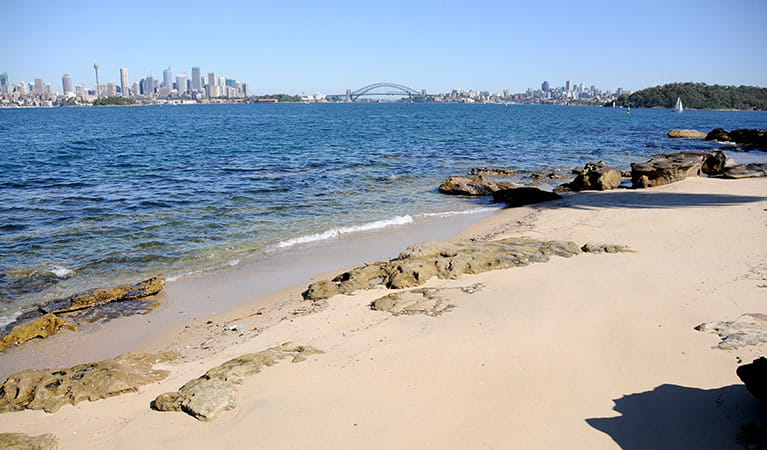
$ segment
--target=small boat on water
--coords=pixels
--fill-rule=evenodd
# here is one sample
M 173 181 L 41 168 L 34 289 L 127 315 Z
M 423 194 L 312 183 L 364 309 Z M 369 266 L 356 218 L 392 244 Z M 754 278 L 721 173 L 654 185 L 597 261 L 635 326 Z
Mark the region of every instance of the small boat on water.
M 678 97 L 678 98 L 675 105 L 673 109 L 673 113 L 674 112 L 680 113 L 684 111 L 683 110 L 682 102 L 680 97 Z

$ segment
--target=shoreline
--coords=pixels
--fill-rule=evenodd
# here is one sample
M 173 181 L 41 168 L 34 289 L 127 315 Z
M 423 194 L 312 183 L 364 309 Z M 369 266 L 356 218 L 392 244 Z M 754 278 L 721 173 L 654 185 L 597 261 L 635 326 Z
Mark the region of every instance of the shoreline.
M 3 415 L 0 432 L 56 433 L 65 449 L 88 445 L 100 448 L 246 446 L 254 440 L 264 448 L 361 448 L 487 447 L 557 448 L 575 440 L 588 448 L 632 447 L 649 439 L 653 448 L 699 447 L 701 443 L 732 444 L 738 427 L 757 417 L 757 401 L 740 386 L 734 370 L 740 360 L 747 362 L 767 350 L 767 343 L 729 351 L 712 349 L 718 338 L 691 329 L 708 320 L 733 320 L 742 313 L 762 311 L 766 276 L 767 239 L 764 235 L 767 179 L 726 180 L 690 177 L 682 182 L 645 190 L 616 190 L 575 195 L 550 205 L 504 209 L 451 234 L 454 239 L 484 240 L 515 236 L 628 245 L 635 253 L 574 256 L 528 266 L 427 282 L 426 287 L 443 290 L 456 308 L 438 317 L 394 316 L 365 306 L 388 291 L 375 289 L 330 298 L 318 311 L 295 311 L 308 303 L 297 297 L 306 283 L 217 314 L 176 325 L 138 348 L 155 351 L 176 347 L 183 352 L 181 361 L 159 365 L 172 372 L 167 380 L 142 387 L 139 392 L 63 408 L 55 414 L 25 411 Z M 205 426 L 185 414 L 151 411 L 147 405 L 158 394 L 175 389 L 210 368 L 244 352 L 257 351 L 289 341 L 325 351 L 296 366 L 284 362 L 245 381 L 239 390 L 239 407 Z M 471 296 L 454 289 L 478 282 L 485 287 Z M 395 254 L 405 248 L 386 241 L 386 250 Z M 217 338 L 205 349 L 199 343 L 212 334 Z M 94 339 L 91 350 L 105 345 L 104 339 Z M 242 326 L 237 332 L 226 331 L 227 323 Z M 254 423 L 270 433 L 254 432 Z

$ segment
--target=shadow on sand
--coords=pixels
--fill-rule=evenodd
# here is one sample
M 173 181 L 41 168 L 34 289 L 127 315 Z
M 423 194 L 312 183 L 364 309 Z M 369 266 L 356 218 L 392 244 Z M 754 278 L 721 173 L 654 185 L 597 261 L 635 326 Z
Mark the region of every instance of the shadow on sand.
M 696 193 L 652 192 L 645 192 L 627 189 L 614 191 L 607 193 L 591 193 L 585 192 L 569 196 L 562 200 L 540 204 L 541 208 L 552 207 L 581 209 L 604 208 L 628 208 L 651 209 L 716 206 L 724 206 L 767 201 L 767 197 L 761 196 L 751 196 L 720 194 Z
M 766 448 L 758 444 L 763 438 L 763 427 L 760 403 L 741 384 L 714 389 L 700 389 L 668 384 L 664 384 L 650 391 L 628 395 L 614 401 L 614 408 L 621 416 L 606 418 L 592 418 L 585 421 L 592 427 L 609 435 L 621 448 L 629 450 L 648 449 L 660 450 L 673 449 L 725 449 Z M 744 440 L 751 445 L 744 445 Z

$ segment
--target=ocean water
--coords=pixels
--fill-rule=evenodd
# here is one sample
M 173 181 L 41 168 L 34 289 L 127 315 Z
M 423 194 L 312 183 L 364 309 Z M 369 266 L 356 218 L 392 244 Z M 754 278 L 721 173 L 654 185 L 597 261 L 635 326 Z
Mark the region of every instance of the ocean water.
M 622 168 L 662 151 L 716 148 L 712 142 L 667 139 L 668 128 L 767 128 L 766 112 L 692 111 L 676 114 L 662 110 L 631 110 L 605 108 L 515 105 L 405 104 L 259 104 L 253 105 L 210 105 L 101 108 L 0 109 L 0 322 L 6 321 L 25 305 L 59 297 L 89 288 L 139 280 L 152 275 L 172 277 L 246 263 L 264 255 L 343 236 L 409 224 L 451 214 L 468 214 L 494 207 L 483 200 L 444 196 L 435 189 L 448 175 L 460 175 L 477 166 L 508 167 L 521 171 L 515 182 L 525 183 L 527 171 L 566 171 L 597 159 Z

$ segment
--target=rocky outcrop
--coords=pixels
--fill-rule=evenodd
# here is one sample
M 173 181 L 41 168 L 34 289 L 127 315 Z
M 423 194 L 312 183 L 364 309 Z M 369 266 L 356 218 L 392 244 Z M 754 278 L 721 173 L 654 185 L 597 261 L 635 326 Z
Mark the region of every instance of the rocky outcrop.
M 44 434 L 36 436 L 30 436 L 24 433 L 0 433 L 0 448 L 7 450 L 57 450 L 59 447 L 59 440 L 52 434 Z
M 496 177 L 505 176 L 511 176 L 515 175 L 516 171 L 512 169 L 500 168 L 479 167 L 470 169 L 471 175 L 484 176 L 498 176 Z
M 736 370 L 737 375 L 745 385 L 749 392 L 750 392 L 762 402 L 767 402 L 767 358 L 761 357 L 748 364 L 739 366 Z
M 22 324 L 12 328 L 11 331 L 0 340 L 0 352 L 8 348 L 20 345 L 30 340 L 37 338 L 44 338 L 57 333 L 63 329 L 67 329 L 75 331 L 79 331 L 79 327 L 67 321 L 52 314 L 47 314 L 34 320 Z
M 759 129 L 738 129 L 728 132 L 721 128 L 717 128 L 708 133 L 705 139 L 723 142 L 732 142 L 741 146 L 746 149 L 759 148 L 767 148 L 767 130 Z
M 510 207 L 515 207 L 555 200 L 563 198 L 561 196 L 553 192 L 546 191 L 532 187 L 518 187 L 520 188 L 506 189 L 499 190 L 493 193 L 493 201 L 497 203 L 505 203 Z
M 495 241 L 461 242 L 431 242 L 414 245 L 407 248 L 396 259 L 389 261 L 382 261 L 359 267 L 343 273 L 331 280 L 324 280 L 311 284 L 303 294 L 304 298 L 312 300 L 328 298 L 340 294 L 350 294 L 359 290 L 380 287 L 395 289 L 401 289 L 420 286 L 431 278 L 454 279 L 461 275 L 478 273 L 527 265 L 531 263 L 548 261 L 551 256 L 569 257 L 581 253 L 580 248 L 575 243 L 566 241 L 540 241 L 522 238 L 508 238 Z
M 203 375 L 184 384 L 178 391 L 161 394 L 152 402 L 152 408 L 161 411 L 181 411 L 191 415 L 200 421 L 209 421 L 215 419 L 220 413 L 237 407 L 237 385 L 241 384 L 246 377 L 260 372 L 265 367 L 271 366 L 286 358 L 290 358 L 293 363 L 304 361 L 308 355 L 318 354 L 323 352 L 308 346 L 292 346 L 285 344 L 279 347 L 275 347 L 256 353 L 246 354 L 226 362 L 208 371 Z
M 689 176 L 698 176 L 703 173 L 707 175 L 719 175 L 724 168 L 726 157 L 723 152 L 717 150 L 713 151 L 688 151 L 676 153 L 657 154 L 649 161 L 645 163 L 632 163 L 632 184 L 634 188 L 645 188 L 659 186 L 683 180 Z
M 767 163 L 751 163 L 747 164 L 737 165 L 726 167 L 722 174 L 724 178 L 736 179 L 760 177 L 767 176 Z
M 41 306 L 40 309 L 46 313 L 56 313 L 69 312 L 106 304 L 116 302 L 133 300 L 157 294 L 165 287 L 165 279 L 161 277 L 154 277 L 138 283 L 129 285 L 124 285 L 113 288 L 98 288 Z
M 575 178 L 572 182 L 561 185 L 555 190 L 558 192 L 593 190 L 609 190 L 614 189 L 619 186 L 622 181 L 622 175 L 620 170 L 606 165 L 603 160 L 598 162 L 588 162 L 577 174 Z
M 377 299 L 371 303 L 371 309 L 378 311 L 385 311 L 390 313 L 395 316 L 421 314 L 429 316 L 438 316 L 454 307 L 454 305 L 448 303 L 447 299 L 440 297 L 443 291 L 457 288 L 420 288 L 389 294 L 383 297 Z M 473 294 L 486 286 L 478 282 L 473 285 L 459 288 L 462 293 Z
M 530 177 L 533 181 L 550 180 L 565 179 L 570 177 L 570 175 L 564 173 L 552 172 L 531 172 Z
M 703 323 L 695 327 L 695 330 L 703 332 L 709 332 L 717 334 L 722 340 L 714 347 L 725 350 L 736 349 L 742 347 L 767 342 L 767 315 L 759 313 L 744 314 L 734 321 L 720 321 Z
M 140 386 L 165 379 L 169 373 L 164 370 L 156 370 L 151 367 L 155 364 L 172 360 L 178 357 L 177 353 L 170 352 L 161 354 L 129 353 L 110 359 L 94 363 L 81 364 L 67 369 L 58 369 L 26 370 L 10 376 L 0 387 L 0 413 L 26 409 L 43 410 L 50 413 L 58 411 L 63 405 L 70 404 L 75 405 L 85 400 L 94 401 L 130 392 L 135 392 Z
M 707 133 L 696 130 L 690 129 L 673 129 L 668 132 L 668 137 L 673 138 L 690 138 L 699 139 L 706 138 Z
M 453 195 L 486 196 L 490 195 L 499 190 L 514 187 L 512 183 L 497 183 L 489 180 L 482 176 L 462 177 L 454 176 L 449 178 L 439 186 L 438 191 L 444 194 Z

